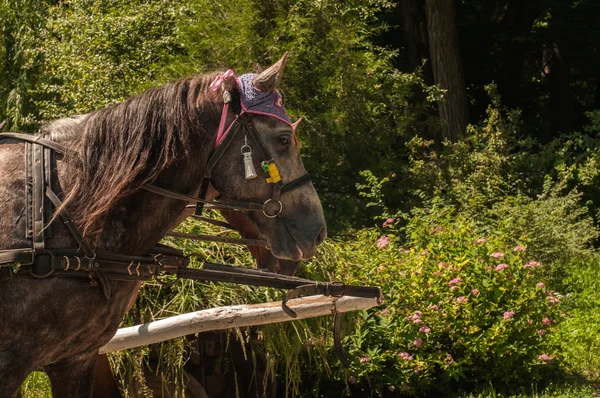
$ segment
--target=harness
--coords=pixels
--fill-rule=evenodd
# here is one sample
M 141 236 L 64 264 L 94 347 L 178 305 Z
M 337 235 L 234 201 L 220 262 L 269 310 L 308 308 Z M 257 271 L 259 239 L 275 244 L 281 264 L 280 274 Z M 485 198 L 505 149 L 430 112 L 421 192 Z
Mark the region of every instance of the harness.
M 32 248 L 0 250 L 0 281 L 20 275 L 29 275 L 35 278 L 47 278 L 53 275 L 87 277 L 91 286 L 100 285 L 106 298 L 111 296 L 109 280 L 145 281 L 153 280 L 169 286 L 181 278 L 271 287 L 289 290 L 282 303 L 283 308 L 292 318 L 297 316 L 287 305 L 288 299 L 319 294 L 338 297 L 345 295 L 382 298 L 379 287 L 353 286 L 335 282 L 318 282 L 302 278 L 279 275 L 264 271 L 207 262 L 200 254 L 193 253 L 186 256 L 181 250 L 158 244 L 148 254 L 139 256 L 96 250 L 88 244 L 60 199 L 61 192 L 55 192 L 56 176 L 53 170 L 53 153 L 65 154 L 68 150 L 61 144 L 39 135 L 35 136 L 17 133 L 0 133 L 0 139 L 12 139 L 24 141 L 26 146 L 26 237 L 32 240 Z M 310 182 L 310 176 L 306 174 L 288 183 L 282 183 L 274 160 L 252 122 L 252 114 L 266 114 L 254 110 L 242 101 L 242 111 L 225 131 L 224 125 L 231 96 L 224 90 L 224 105 L 215 149 L 208 162 L 198 198 L 149 184 L 140 187 L 146 191 L 166 197 L 196 204 L 195 218 L 230 228 L 228 224 L 201 216 L 205 206 L 218 209 L 262 212 L 267 218 L 278 218 L 286 224 L 281 215 L 283 208 L 280 196 Z M 269 175 L 267 182 L 273 186 L 271 197 L 264 202 L 207 200 L 206 196 L 213 169 L 239 133 L 244 133 L 252 139 L 262 159 L 263 170 Z M 52 237 L 53 210 L 58 210 L 60 218 L 78 244 L 78 248 L 46 249 L 46 240 Z M 258 239 L 246 239 L 224 238 L 193 234 L 169 233 L 168 235 L 184 238 L 259 246 L 266 246 L 266 241 Z M 348 364 L 342 349 L 339 336 L 340 318 L 337 313 L 334 318 L 335 344 L 344 364 Z M 201 269 L 188 267 L 191 256 L 202 258 L 203 265 Z M 243 91 L 245 74 L 237 81 Z

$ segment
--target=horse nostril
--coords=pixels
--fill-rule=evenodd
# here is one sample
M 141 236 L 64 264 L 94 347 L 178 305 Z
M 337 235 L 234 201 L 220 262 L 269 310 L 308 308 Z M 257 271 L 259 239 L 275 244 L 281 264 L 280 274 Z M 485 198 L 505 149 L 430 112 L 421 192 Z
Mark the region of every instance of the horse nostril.
M 323 227 L 320 232 L 315 242 L 317 246 L 319 245 L 326 239 L 327 235 L 327 231 L 326 227 Z

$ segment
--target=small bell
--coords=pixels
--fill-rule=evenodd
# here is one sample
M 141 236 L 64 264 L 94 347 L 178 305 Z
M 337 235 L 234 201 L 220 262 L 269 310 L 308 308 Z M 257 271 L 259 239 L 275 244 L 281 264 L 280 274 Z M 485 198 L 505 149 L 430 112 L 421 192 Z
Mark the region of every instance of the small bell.
M 247 137 L 245 137 L 245 145 L 242 146 L 241 151 L 244 158 L 244 164 L 245 176 L 246 180 L 257 178 L 257 174 L 253 164 L 252 153 L 251 147 L 247 144 Z

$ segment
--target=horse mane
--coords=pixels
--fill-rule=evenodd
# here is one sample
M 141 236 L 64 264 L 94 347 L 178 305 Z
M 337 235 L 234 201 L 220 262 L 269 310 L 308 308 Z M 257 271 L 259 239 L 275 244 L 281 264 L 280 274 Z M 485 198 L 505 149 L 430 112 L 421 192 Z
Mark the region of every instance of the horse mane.
M 190 157 L 190 141 L 206 143 L 215 134 L 223 104 L 221 96 L 209 90 L 209 85 L 218 74 L 214 73 L 181 80 L 144 92 L 125 101 L 85 115 L 59 120 L 44 127 L 41 133 L 58 141 L 66 141 L 70 150 L 64 160 L 73 165 L 69 183 L 70 187 L 62 203 L 71 213 L 77 226 L 88 240 L 96 243 L 103 231 L 107 216 L 119 201 L 133 194 L 144 184 L 152 183 L 162 171 L 176 162 Z M 227 82 L 227 88 L 234 88 L 234 82 Z

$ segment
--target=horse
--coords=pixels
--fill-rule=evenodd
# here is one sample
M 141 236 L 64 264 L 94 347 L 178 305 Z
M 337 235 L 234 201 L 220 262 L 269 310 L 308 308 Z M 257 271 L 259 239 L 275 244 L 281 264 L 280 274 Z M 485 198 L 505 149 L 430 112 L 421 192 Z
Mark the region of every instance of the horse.
M 259 74 L 236 75 L 217 72 L 191 77 L 153 89 L 120 103 L 76 119 L 61 119 L 42 127 L 39 136 L 59 144 L 68 150 L 51 158 L 52 184 L 63 197 L 48 225 L 32 237 L 27 237 L 28 182 L 23 141 L 3 138 L 0 146 L 0 253 L 30 247 L 51 229 L 44 246 L 48 252 L 87 247 L 97 251 L 140 256 L 149 252 L 186 209 L 187 202 L 181 197 L 189 197 L 201 190 L 202 178 L 209 170 L 212 184 L 222 202 L 263 203 L 262 211 L 241 210 L 242 215 L 257 228 L 274 258 L 295 261 L 312 257 L 326 236 L 326 226 L 321 204 L 313 185 L 306 179 L 274 199 L 273 185 L 261 178 L 247 179 L 239 150 L 247 144 L 256 150 L 251 155 L 251 162 L 258 163 L 261 152 L 268 152 L 276 164 L 282 181 L 296 181 L 306 174 L 295 140 L 293 128 L 283 109 L 277 90 L 288 54 Z M 28 374 L 33 370 L 44 369 L 50 380 L 54 397 L 90 397 L 93 389 L 94 372 L 99 348 L 110 340 L 138 290 L 140 282 L 109 279 L 98 284 L 90 273 L 89 279 L 65 273 L 42 278 L 23 272 L 17 272 L 0 282 L 0 318 L 5 325 L 0 331 L 0 397 L 13 397 Z M 255 134 L 233 136 L 216 163 L 210 161 L 218 139 L 223 140 L 223 126 L 233 126 L 243 113 Z M 245 96 L 249 89 L 277 99 L 278 117 L 248 108 Z M 182 196 L 166 196 L 144 188 L 149 184 Z M 61 224 L 56 213 L 63 215 L 68 211 L 72 218 Z M 76 237 L 73 228 L 80 232 L 81 240 Z

